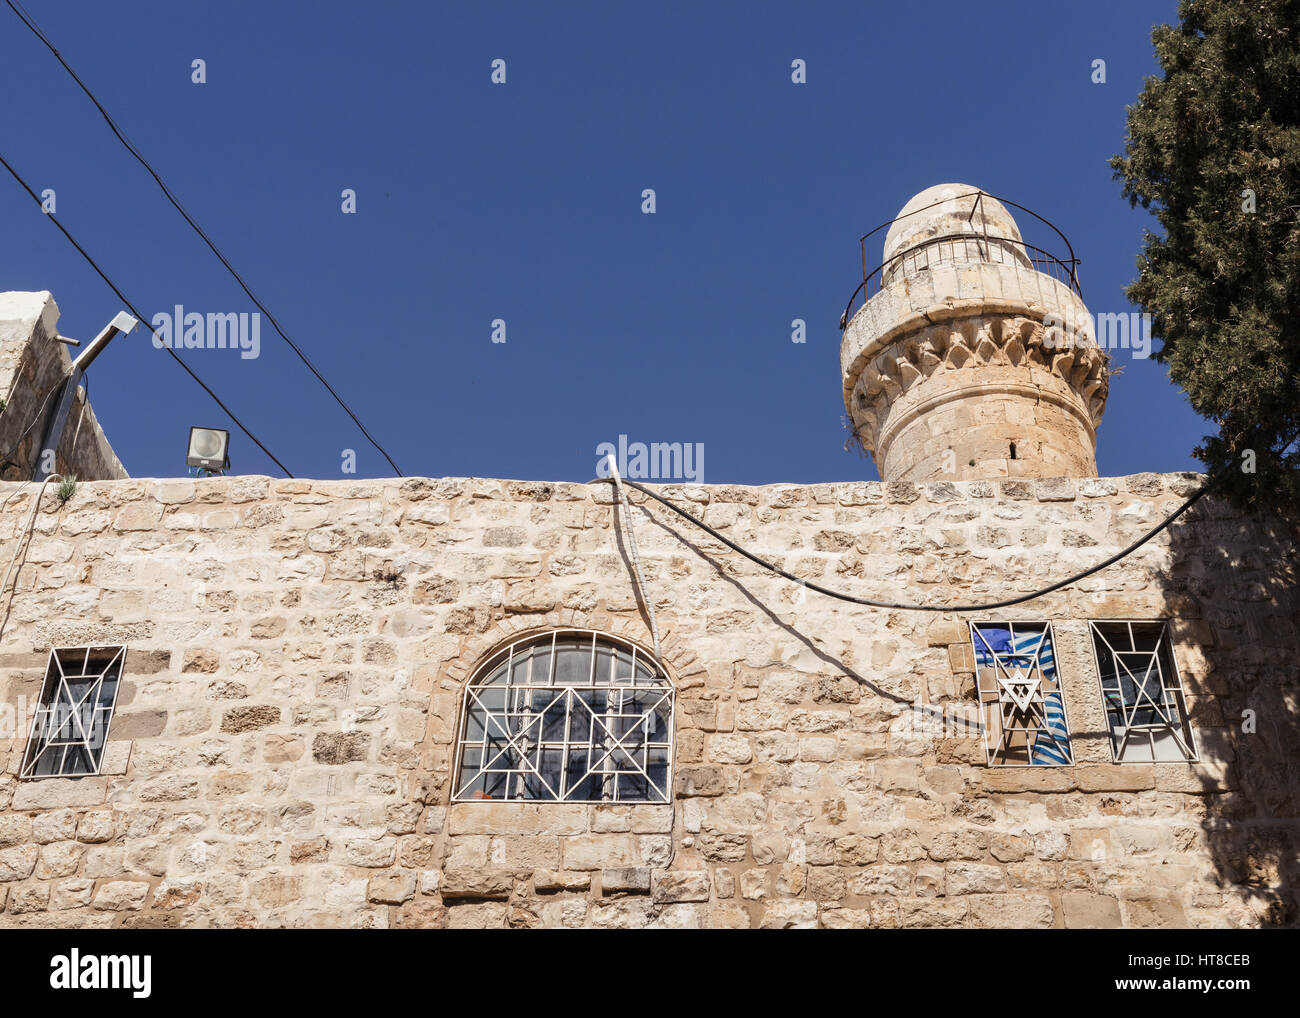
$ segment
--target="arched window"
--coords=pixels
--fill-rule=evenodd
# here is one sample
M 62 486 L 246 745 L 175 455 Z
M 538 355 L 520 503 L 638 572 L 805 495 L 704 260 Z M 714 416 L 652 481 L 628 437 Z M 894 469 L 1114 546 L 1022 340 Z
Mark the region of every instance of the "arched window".
M 561 631 L 521 640 L 503 649 L 482 666 L 468 684 L 459 733 L 454 801 L 669 802 L 674 687 L 653 657 L 628 641 L 589 631 Z

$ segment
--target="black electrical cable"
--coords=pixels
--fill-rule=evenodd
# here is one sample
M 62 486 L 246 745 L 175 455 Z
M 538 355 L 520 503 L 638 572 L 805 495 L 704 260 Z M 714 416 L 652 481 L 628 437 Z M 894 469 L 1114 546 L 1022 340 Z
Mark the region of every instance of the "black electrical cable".
M 226 268 L 249 298 L 268 319 L 276 331 L 324 386 L 353 421 L 371 445 L 381 453 L 398 476 L 405 476 L 389 454 L 370 433 L 350 407 L 325 378 L 301 349 L 286 333 L 272 314 L 254 294 L 242 277 L 182 205 L 152 166 L 127 138 L 101 103 L 25 11 L 12 0 L 5 0 L 8 6 L 40 41 L 45 45 L 92 102 L 117 138 L 154 179 L 168 200 Z
M 0 454 L 0 473 L 10 465 L 21 466 L 10 459 L 10 458 L 33 428 L 44 416 L 45 411 L 51 397 L 62 388 L 66 380 L 66 376 L 60 378 L 48 389 L 46 394 L 40 402 L 39 408 L 27 426 L 8 450 Z M 85 410 L 88 405 L 89 375 L 83 375 L 84 395 L 82 402 L 81 413 L 78 419 L 78 430 L 74 435 L 74 445 Z M 0 418 L 9 409 L 7 404 L 0 412 Z
M 38 410 L 27 426 L 8 450 L 0 454 L 0 473 L 10 465 L 19 466 L 21 464 L 14 463 L 10 458 L 36 424 L 43 416 L 50 399 L 64 384 L 65 379 L 61 377 L 47 392 L 41 401 Z M 7 404 L 0 416 L 7 412 L 9 408 Z
M 213 391 L 169 345 L 162 348 L 191 376 L 256 446 L 260 449 L 290 478 L 294 476 L 274 454 L 252 433 Z M 47 217 L 77 250 L 134 316 L 142 322 L 147 320 L 132 304 L 102 269 L 52 213 L 46 213 Z M 41 199 L 5 158 L 0 153 L 0 162 L 38 205 L 42 205 Z
M 976 612 L 1004 608 L 1032 600 L 1072 584 L 1104 569 L 1132 553 L 1167 528 L 1209 491 L 1212 484 L 1208 481 L 1167 518 L 1132 544 L 1099 564 L 1035 592 L 1009 599 L 977 605 L 919 605 L 885 602 L 842 593 L 801 578 L 765 560 L 726 537 L 700 519 L 637 482 L 622 478 L 623 484 L 634 488 L 697 526 L 734 551 L 765 569 L 807 588 L 832 598 L 864 606 L 885 609 L 928 612 Z M 614 485 L 614 478 L 596 478 Z

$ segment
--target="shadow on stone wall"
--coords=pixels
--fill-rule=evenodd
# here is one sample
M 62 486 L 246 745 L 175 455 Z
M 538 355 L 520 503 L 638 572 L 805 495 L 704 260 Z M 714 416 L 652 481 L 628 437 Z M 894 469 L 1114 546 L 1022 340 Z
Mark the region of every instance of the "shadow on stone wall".
M 1248 516 L 1222 499 L 1206 497 L 1170 528 L 1171 568 L 1155 572 L 1164 587 L 1170 616 L 1177 620 L 1174 633 L 1201 758 L 1188 791 L 1196 791 L 1203 806 L 1202 826 L 1227 911 L 1248 907 L 1258 926 L 1294 926 L 1300 923 L 1300 708 L 1300 572 L 1297 535 L 1279 520 Z
M 1197 765 L 1157 764 L 1157 789 L 1186 796 L 1185 816 L 1199 818 L 1201 831 L 1185 826 L 1177 850 L 1190 856 L 1209 854 L 1216 885 L 1190 888 L 1199 912 L 1218 917 L 1225 925 L 1276 927 L 1300 925 L 1300 670 L 1300 535 L 1283 521 L 1243 513 L 1224 500 L 1206 496 L 1152 545 L 1168 549 L 1148 567 L 1151 585 L 1166 607 L 1200 756 Z M 760 614 L 844 678 L 886 701 L 906 705 L 913 701 L 867 679 L 788 622 L 790 606 L 764 603 L 736 575 L 736 566 L 711 539 L 697 540 L 688 527 L 637 514 L 644 533 L 658 529 L 706 562 Z M 1203 479 L 1190 473 L 1175 489 L 1180 496 L 1190 494 Z M 1076 736 L 1106 743 L 1110 737 L 1103 724 L 1099 730 L 1076 732 Z M 628 568 L 632 568 L 620 520 L 616 520 L 618 542 Z M 648 576 L 651 592 L 662 588 L 662 578 Z

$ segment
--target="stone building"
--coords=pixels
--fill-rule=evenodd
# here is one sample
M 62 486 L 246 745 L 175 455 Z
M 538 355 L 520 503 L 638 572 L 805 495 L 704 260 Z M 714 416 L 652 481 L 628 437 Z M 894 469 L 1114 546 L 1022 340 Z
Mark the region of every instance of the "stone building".
M 561 927 L 1235 927 L 1297 922 L 1297 552 L 1291 534 L 1209 496 L 1133 554 L 1081 581 L 1005 609 L 953 610 L 1032 593 L 1112 556 L 1176 509 L 1204 482 L 1196 473 L 1097 478 L 1093 450 L 1109 377 L 1096 347 L 1045 342 L 1048 313 L 1085 310 L 1075 285 L 1026 246 L 1005 206 L 955 185 L 914 199 L 890 232 L 872 294 L 844 323 L 842 391 L 857 436 L 879 459 L 882 483 L 663 485 L 655 491 L 732 540 L 804 579 L 869 599 L 941 609 L 875 608 L 834 599 L 768 572 L 634 489 L 625 518 L 611 485 L 467 478 L 317 481 L 257 477 L 131 479 L 68 453 L 83 478 L 69 499 L 17 479 L 0 484 L 0 535 L 17 556 L 0 624 L 0 924 L 10 927 Z M 0 297 L 3 364 L 19 368 L 0 427 L 6 448 L 27 423 L 33 373 L 47 376 L 57 314 L 46 293 Z M 646 592 L 640 596 L 629 539 L 635 540 Z

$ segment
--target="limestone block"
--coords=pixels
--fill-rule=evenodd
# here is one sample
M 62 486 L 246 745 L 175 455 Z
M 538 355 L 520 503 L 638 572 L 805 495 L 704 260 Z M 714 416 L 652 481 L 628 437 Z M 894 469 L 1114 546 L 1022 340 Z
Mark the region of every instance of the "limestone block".
M 1073 769 L 1078 789 L 1085 792 L 1128 791 L 1138 791 L 1155 787 L 1155 768 L 1149 765 L 1131 764 L 1103 764 L 1088 766 L 1078 766 Z
M 514 883 L 512 874 L 507 871 L 484 869 L 445 869 L 440 884 L 440 892 L 444 900 L 455 899 L 496 899 L 503 900 L 509 897 L 513 889 Z
M 33 844 L 26 844 L 0 850 L 0 882 L 20 881 L 26 879 L 32 875 L 41 851 L 39 847 Z
M 52 886 L 48 907 L 52 910 L 61 911 L 77 908 L 82 908 L 90 905 L 94 888 L 94 881 L 87 879 L 71 879 L 59 882 Z
M 1005 876 L 1000 866 L 965 862 L 952 862 L 947 864 L 945 885 L 948 894 L 953 895 L 999 892 L 1006 889 Z
M 33 821 L 23 814 L 0 814 L 0 848 L 4 848 L 19 845 L 32 839 Z
M 395 839 L 387 838 L 378 840 L 351 840 L 344 844 L 343 859 L 351 865 L 372 868 L 381 868 L 393 865 L 396 858 L 397 845 Z
M 580 834 L 586 832 L 589 826 L 589 806 L 573 804 L 484 803 L 453 803 L 448 812 L 448 826 L 451 834 L 514 835 L 527 835 L 543 833 L 558 835 Z
M 50 896 L 50 885 L 45 883 L 14 884 L 9 890 L 9 913 L 13 915 L 20 915 L 43 912 L 48 908 Z
M 392 872 L 371 878 L 367 887 L 367 901 L 379 904 L 399 905 L 415 896 L 417 876 L 412 872 Z
M 1054 924 L 1055 915 L 1050 898 L 1040 895 L 994 894 L 974 894 L 969 897 L 971 925 L 976 928 L 1011 928 L 1022 929 L 1049 928 Z
M 149 883 L 129 881 L 111 881 L 101 885 L 93 898 L 93 908 L 102 911 L 141 910 L 150 891 Z
M 702 871 L 672 871 L 655 875 L 652 894 L 653 900 L 658 903 L 683 902 L 704 902 L 709 900 L 711 882 L 709 872 Z
M 764 908 L 759 925 L 760 929 L 812 929 L 817 927 L 818 909 L 817 902 L 807 901 L 780 900 L 768 902 Z
M 587 891 L 591 886 L 592 877 L 590 873 L 577 873 L 564 871 L 536 870 L 533 875 L 533 881 L 535 890 L 540 893 L 575 892 Z M 648 874 L 645 885 L 648 891 Z
M 1185 929 L 1188 925 L 1187 917 L 1181 905 L 1174 901 L 1161 899 L 1125 900 L 1122 907 L 1126 920 L 1125 925 L 1130 928 L 1143 929 L 1157 928 L 1162 929 Z
M 85 849 L 75 841 L 49 843 L 41 849 L 40 859 L 36 868 L 36 878 L 44 880 L 75 875 Z
M 966 925 L 970 899 L 966 898 L 948 899 L 927 897 L 928 898 L 904 898 L 899 901 L 899 925 L 905 928 L 952 928 Z
M 503 902 L 483 902 L 470 904 L 454 904 L 447 909 L 447 926 L 451 929 L 480 929 L 503 928 L 505 924 L 507 908 Z
M 722 764 L 747 764 L 753 757 L 750 741 L 745 735 L 728 733 L 711 735 L 706 741 L 706 752 L 712 761 Z
M 1123 927 L 1118 899 L 1112 896 L 1082 892 L 1066 892 L 1061 897 L 1064 926 L 1069 929 L 1088 929 L 1093 928 L 1116 929 Z
M 20 782 L 14 794 L 13 808 L 20 810 L 54 809 L 92 806 L 102 804 L 107 796 L 107 778 L 51 778 Z
M 601 890 L 603 894 L 624 893 L 632 893 L 649 894 L 651 889 L 651 870 L 647 867 L 626 867 L 624 868 L 603 870 L 601 874 Z

